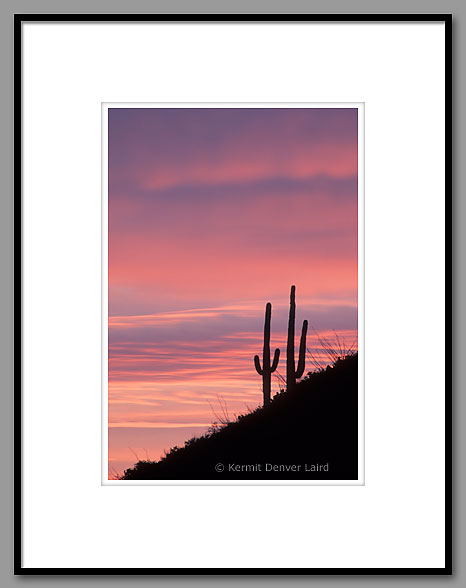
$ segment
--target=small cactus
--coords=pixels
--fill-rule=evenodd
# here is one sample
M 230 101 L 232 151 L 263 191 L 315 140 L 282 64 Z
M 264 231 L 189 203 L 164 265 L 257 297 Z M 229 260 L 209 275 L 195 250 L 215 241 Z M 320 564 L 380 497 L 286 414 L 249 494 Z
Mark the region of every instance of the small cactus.
M 267 302 L 265 314 L 264 335 L 263 358 L 263 368 L 261 368 L 259 356 L 255 355 L 254 359 L 255 367 L 259 375 L 261 375 L 263 380 L 263 394 L 264 406 L 270 403 L 271 391 L 271 375 L 276 369 L 278 365 L 280 352 L 280 349 L 275 349 L 272 365 L 270 365 L 270 334 L 271 312 L 272 304 Z
M 298 366 L 295 370 L 294 348 L 295 330 L 295 312 L 296 308 L 295 297 L 295 285 L 291 286 L 289 319 L 288 328 L 287 353 L 287 391 L 292 390 L 296 385 L 296 380 L 303 376 L 305 365 L 306 338 L 308 325 L 307 319 L 303 321 L 299 353 Z

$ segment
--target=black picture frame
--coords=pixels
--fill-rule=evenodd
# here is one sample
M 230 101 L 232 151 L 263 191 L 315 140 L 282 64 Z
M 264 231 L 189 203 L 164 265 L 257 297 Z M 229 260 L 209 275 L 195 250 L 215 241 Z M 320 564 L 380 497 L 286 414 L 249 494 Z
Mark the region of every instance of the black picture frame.
M 157 14 L 14 14 L 14 257 L 14 475 L 14 575 L 252 575 L 329 575 L 333 576 L 418 575 L 449 575 L 453 574 L 452 547 L 452 399 L 452 180 L 452 39 L 453 19 L 451 14 L 246 14 L 239 15 L 203 14 L 197 15 Z M 229 23 L 260 22 L 290 23 L 315 22 L 430 22 L 445 22 L 445 136 L 446 146 L 445 153 L 446 259 L 446 276 L 445 285 L 446 301 L 445 316 L 446 332 L 445 411 L 446 450 L 445 487 L 446 491 L 445 514 L 445 568 L 247 568 L 22 568 L 22 462 L 22 320 L 22 133 L 22 24 L 26 22 L 178 22 L 225 22 Z

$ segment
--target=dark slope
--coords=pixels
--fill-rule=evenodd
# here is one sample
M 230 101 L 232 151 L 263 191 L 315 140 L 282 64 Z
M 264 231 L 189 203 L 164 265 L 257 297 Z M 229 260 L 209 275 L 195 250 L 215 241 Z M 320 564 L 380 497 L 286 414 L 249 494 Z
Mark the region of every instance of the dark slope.
M 189 441 L 185 447 L 172 451 L 160 462 L 139 461 L 133 468 L 126 470 L 123 479 L 196 480 L 269 480 L 288 479 L 295 480 L 318 479 L 357 479 L 357 446 L 358 364 L 356 355 L 337 362 L 335 366 L 323 372 L 314 374 L 297 385 L 295 390 L 277 395 L 269 405 L 239 419 L 213 434 Z M 276 471 L 278 466 L 296 466 L 288 471 Z

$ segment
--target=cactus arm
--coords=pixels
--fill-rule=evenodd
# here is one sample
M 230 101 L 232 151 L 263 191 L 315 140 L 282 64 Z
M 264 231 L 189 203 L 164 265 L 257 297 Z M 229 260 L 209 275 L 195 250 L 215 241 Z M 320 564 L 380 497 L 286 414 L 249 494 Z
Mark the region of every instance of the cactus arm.
M 308 324 L 307 320 L 304 320 L 303 323 L 300 344 L 298 366 L 296 372 L 296 377 L 297 379 L 301 378 L 304 372 L 305 366 L 306 337 L 307 333 Z
M 273 361 L 270 371 L 272 373 L 276 370 L 279 362 L 280 350 L 279 348 L 275 349 Z
M 258 355 L 255 355 L 254 358 L 254 362 L 256 370 L 257 371 L 259 375 L 263 375 L 263 371 L 260 366 L 260 360 Z

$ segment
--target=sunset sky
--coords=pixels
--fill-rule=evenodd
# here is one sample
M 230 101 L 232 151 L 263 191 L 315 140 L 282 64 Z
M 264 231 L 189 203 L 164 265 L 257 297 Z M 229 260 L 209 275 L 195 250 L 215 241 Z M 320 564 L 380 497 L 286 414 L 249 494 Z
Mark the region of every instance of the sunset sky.
M 290 285 L 296 284 L 298 336 L 303 318 L 321 335 L 333 337 L 333 329 L 350 345 L 357 333 L 357 108 L 110 108 L 109 113 L 109 235 L 109 477 L 135 463 L 136 457 L 158 459 L 164 450 L 206 431 L 219 411 L 219 399 L 225 402 L 231 418 L 262 402 L 261 379 L 254 369 L 253 356 L 262 353 L 265 302 L 272 302 L 271 346 L 282 348 L 278 372 L 285 376 L 285 348 Z M 319 354 L 317 336 L 310 330 L 307 348 Z M 272 382 L 272 395 L 278 390 L 278 382 Z

